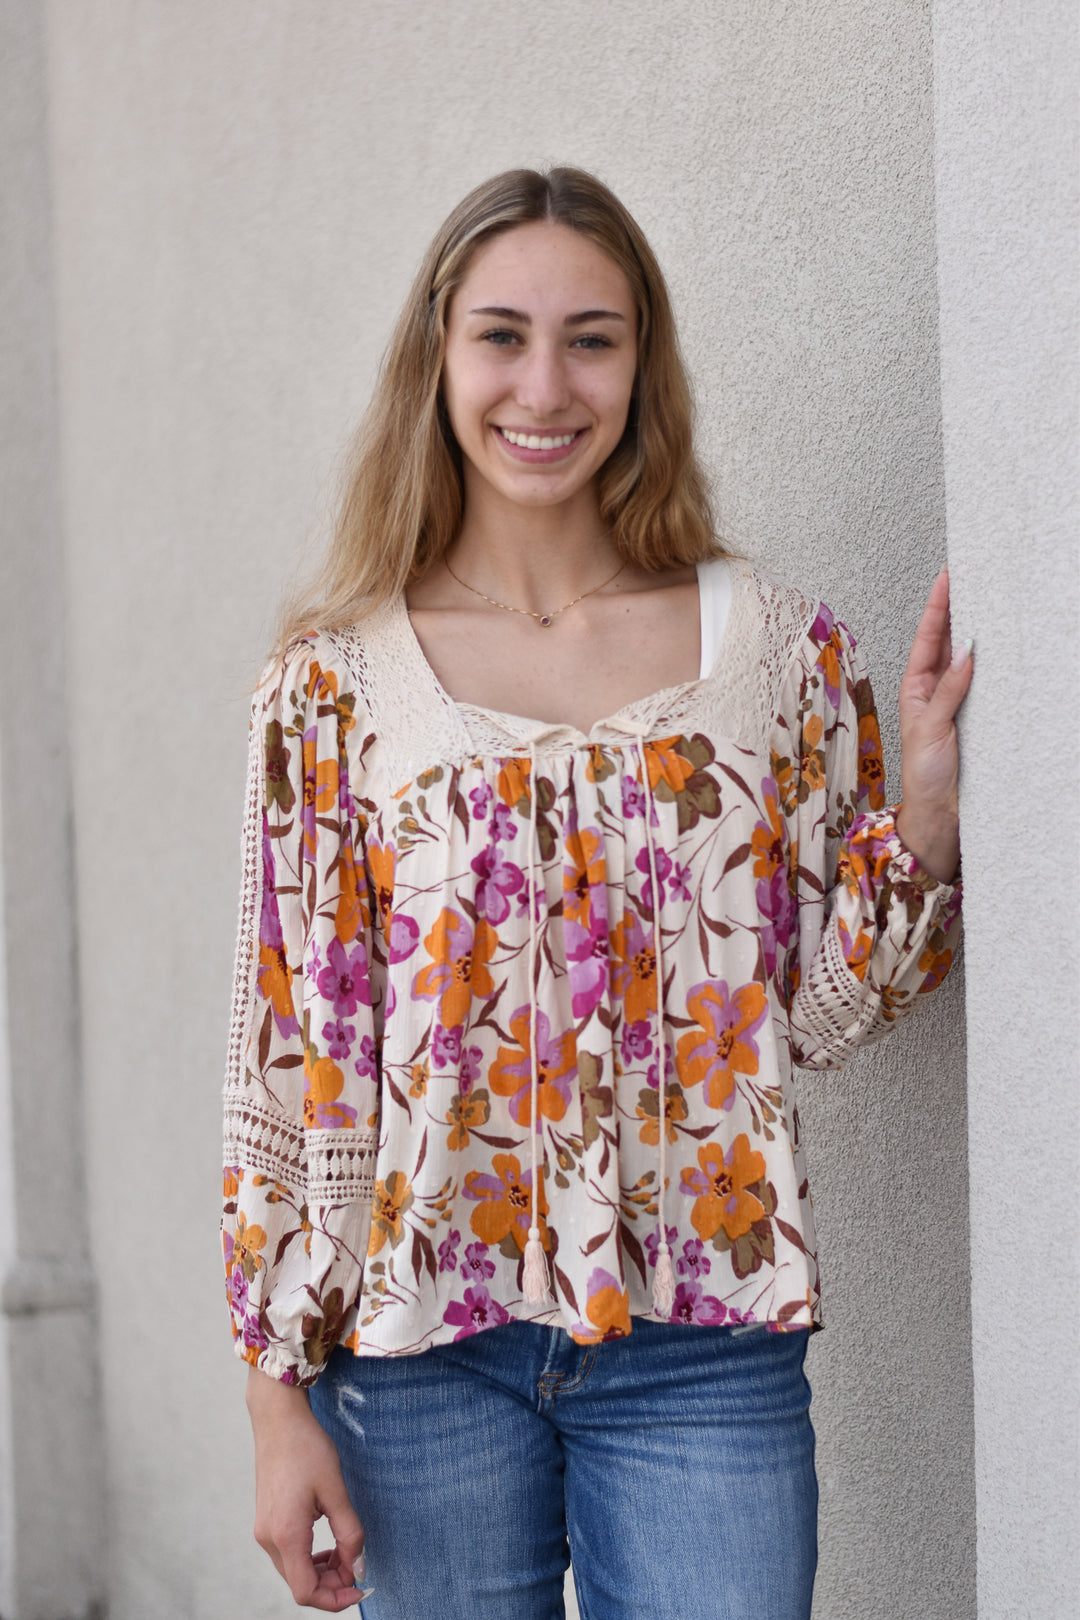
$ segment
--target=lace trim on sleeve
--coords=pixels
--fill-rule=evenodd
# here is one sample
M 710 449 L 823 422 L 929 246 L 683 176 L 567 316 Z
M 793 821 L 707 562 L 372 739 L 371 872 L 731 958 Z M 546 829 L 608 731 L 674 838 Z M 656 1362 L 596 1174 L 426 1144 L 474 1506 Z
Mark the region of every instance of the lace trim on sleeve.
M 311 1132 L 277 1110 L 246 1097 L 229 1097 L 225 1111 L 226 1162 L 241 1164 L 272 1179 L 283 1181 L 293 1190 L 301 1187 L 311 1205 L 351 1201 L 370 1202 L 374 1195 L 378 1133 L 372 1129 Z
M 891 1027 L 890 1022 L 882 1018 L 878 1001 L 866 995 L 863 985 L 852 973 L 845 959 L 839 939 L 833 930 L 827 928 L 821 944 L 794 999 L 790 1022 L 795 1048 L 795 1061 L 804 1067 L 821 1068 L 839 1065 L 850 1055 L 853 1048 L 873 1038 L 871 1032 L 876 1022 L 880 1024 L 879 1034 Z
M 260 720 L 261 701 L 258 693 L 253 703 L 250 724 L 245 809 L 241 840 L 241 885 L 234 965 L 234 983 L 225 1082 L 225 1091 L 243 1092 L 249 1083 L 245 1060 L 254 1021 L 258 964 L 258 932 L 262 903 L 263 864 L 262 857 L 262 820 L 264 796 L 264 763 Z

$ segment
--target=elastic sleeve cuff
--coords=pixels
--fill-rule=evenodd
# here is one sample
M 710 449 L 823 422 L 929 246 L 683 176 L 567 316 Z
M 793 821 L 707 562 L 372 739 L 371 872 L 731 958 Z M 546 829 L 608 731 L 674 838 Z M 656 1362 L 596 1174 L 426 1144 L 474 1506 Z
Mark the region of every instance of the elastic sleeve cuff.
M 249 1344 L 241 1336 L 234 1339 L 234 1351 L 238 1358 L 278 1381 L 291 1386 L 309 1387 L 317 1381 L 322 1369 L 313 1367 L 305 1361 L 297 1361 L 284 1354 L 279 1347 L 273 1346 L 260 1350 Z
M 897 829 L 897 819 L 901 805 L 897 804 L 878 811 L 865 812 L 854 819 L 845 841 L 847 856 L 854 874 L 858 876 L 860 889 L 870 898 L 873 879 L 887 878 L 896 891 L 912 890 L 925 899 L 945 904 L 962 894 L 960 868 L 952 884 L 941 882 L 926 871 L 912 851 L 905 845 Z

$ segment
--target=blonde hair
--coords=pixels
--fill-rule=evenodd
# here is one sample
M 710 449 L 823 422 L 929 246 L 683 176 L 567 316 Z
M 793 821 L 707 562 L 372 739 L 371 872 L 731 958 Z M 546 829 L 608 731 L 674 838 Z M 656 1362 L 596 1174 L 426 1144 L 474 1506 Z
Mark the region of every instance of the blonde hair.
M 665 283 L 657 261 L 638 225 L 612 192 L 595 177 L 577 168 L 558 167 L 544 173 L 522 168 L 501 173 L 471 191 L 444 222 L 428 249 L 394 330 L 349 463 L 328 555 L 314 582 L 288 605 L 282 618 L 279 646 L 314 628 L 340 628 L 402 593 L 408 582 L 423 575 L 457 537 L 463 516 L 462 460 L 440 397 L 448 306 L 477 249 L 497 235 L 539 220 L 563 225 L 589 238 L 618 264 L 626 275 L 638 312 L 638 366 L 630 412 L 623 438 L 598 474 L 600 509 L 620 556 L 652 572 L 724 554 L 715 536 L 706 485 L 692 446 L 692 403 Z

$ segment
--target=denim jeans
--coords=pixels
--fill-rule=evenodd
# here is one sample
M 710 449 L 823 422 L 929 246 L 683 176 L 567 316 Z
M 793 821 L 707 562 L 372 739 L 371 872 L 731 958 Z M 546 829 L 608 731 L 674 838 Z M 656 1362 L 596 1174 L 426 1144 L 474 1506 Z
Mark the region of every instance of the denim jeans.
M 563 1620 L 563 1576 L 571 1555 L 582 1620 L 808 1620 L 815 1568 L 817 1492 L 804 1363 L 807 1332 L 659 1324 L 638 1318 L 629 1337 L 580 1347 L 562 1329 L 516 1321 L 416 1355 L 370 1359 L 337 1349 L 311 1395 L 313 1410 L 338 1447 L 350 1496 L 366 1528 L 367 1580 L 376 1590 L 362 1605 L 363 1620 Z

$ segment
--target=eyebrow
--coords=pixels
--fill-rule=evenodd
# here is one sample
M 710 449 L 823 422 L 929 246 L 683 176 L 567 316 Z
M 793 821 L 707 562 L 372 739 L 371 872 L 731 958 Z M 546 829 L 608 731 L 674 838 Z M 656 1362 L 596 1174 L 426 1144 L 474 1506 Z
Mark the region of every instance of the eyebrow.
M 527 313 L 503 306 L 487 306 L 469 310 L 470 314 L 515 321 L 521 324 L 531 325 L 531 318 Z M 576 326 L 602 320 L 615 320 L 625 323 L 625 317 L 619 312 L 595 308 L 566 317 L 565 326 Z

